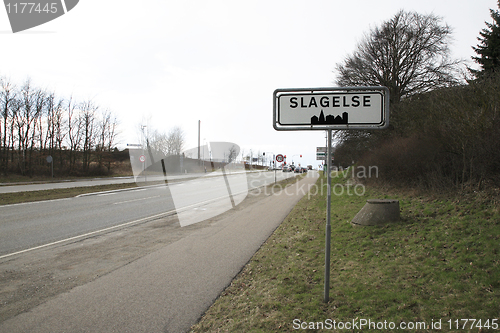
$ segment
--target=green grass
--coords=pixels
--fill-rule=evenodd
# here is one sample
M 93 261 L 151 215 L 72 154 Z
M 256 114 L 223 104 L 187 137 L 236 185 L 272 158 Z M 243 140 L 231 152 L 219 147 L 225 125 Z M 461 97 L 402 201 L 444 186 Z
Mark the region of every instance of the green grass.
M 350 195 L 332 196 L 332 214 L 330 303 L 323 303 L 326 199 L 326 185 L 323 191 L 312 197 L 305 196 L 297 205 L 292 212 L 207 312 L 197 325 L 192 328 L 192 332 L 292 332 L 294 319 L 308 322 L 324 322 L 328 319 L 344 322 L 363 319 L 398 323 L 424 321 L 429 324 L 441 320 L 443 331 L 450 331 L 448 320 L 475 319 L 500 321 L 500 208 L 485 200 L 419 197 L 406 194 L 389 196 L 400 201 L 401 223 L 379 227 L 352 227 L 349 222 L 363 206 L 367 199 L 389 197 L 374 189 L 367 189 L 363 196 Z M 333 179 L 333 184 L 344 184 L 346 178 Z M 464 331 L 479 332 L 479 327 L 469 328 L 471 321 Z M 317 184 L 326 183 L 324 178 Z
M 14 204 L 18 203 L 38 201 L 49 200 L 73 197 L 81 194 L 115 190 L 129 188 L 137 187 L 136 183 L 126 183 L 124 184 L 119 184 L 105 185 L 81 187 L 67 188 L 48 190 L 32 191 L 22 192 L 4 193 L 0 195 L 0 205 Z

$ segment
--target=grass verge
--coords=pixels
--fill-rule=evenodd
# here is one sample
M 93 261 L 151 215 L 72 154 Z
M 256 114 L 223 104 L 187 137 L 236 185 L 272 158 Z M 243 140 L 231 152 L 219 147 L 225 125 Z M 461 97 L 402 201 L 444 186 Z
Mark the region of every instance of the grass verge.
M 305 328 L 311 331 L 337 331 L 341 322 L 352 328 L 344 331 L 368 331 L 370 321 L 375 325 L 386 323 L 386 327 L 378 331 L 400 331 L 403 326 L 419 332 L 448 331 L 477 332 L 498 331 L 500 324 L 500 208 L 485 200 L 424 197 L 404 194 L 390 196 L 400 201 L 401 222 L 383 227 L 352 227 L 349 222 L 370 198 L 388 198 L 385 194 L 369 188 L 361 195 L 348 194 L 347 190 L 338 195 L 332 195 L 332 214 L 330 303 L 323 303 L 326 194 L 326 182 L 324 176 L 318 180 L 317 195 L 306 195 L 196 325 L 192 327 L 192 332 L 291 332 Z M 347 189 L 346 179 L 340 176 L 332 181 L 339 194 L 341 187 Z M 360 326 L 364 319 L 367 326 Z
M 0 205 L 14 204 L 18 203 L 38 201 L 49 200 L 73 197 L 82 194 L 130 188 L 137 187 L 136 183 L 127 183 L 123 184 L 102 185 L 82 187 L 66 188 L 48 190 L 32 191 L 21 192 L 5 193 L 0 195 Z

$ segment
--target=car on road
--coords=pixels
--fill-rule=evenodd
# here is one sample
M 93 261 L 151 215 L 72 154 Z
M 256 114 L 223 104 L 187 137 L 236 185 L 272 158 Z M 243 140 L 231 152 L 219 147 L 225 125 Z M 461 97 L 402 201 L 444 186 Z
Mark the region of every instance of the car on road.
M 299 166 L 298 165 L 295 169 L 295 173 L 302 173 L 307 172 L 307 168 Z

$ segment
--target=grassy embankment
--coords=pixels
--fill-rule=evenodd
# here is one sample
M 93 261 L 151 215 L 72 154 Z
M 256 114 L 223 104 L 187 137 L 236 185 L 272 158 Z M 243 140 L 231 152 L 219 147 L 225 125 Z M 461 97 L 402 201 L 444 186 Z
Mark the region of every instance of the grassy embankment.
M 367 189 L 363 196 L 351 195 L 332 195 L 332 229 L 330 303 L 323 303 L 326 194 L 326 182 L 324 177 L 317 182 L 324 185 L 317 195 L 303 198 L 287 218 L 216 301 L 197 325 L 192 328 L 192 332 L 294 332 L 300 323 L 304 327 L 317 329 L 333 320 L 360 324 L 361 320 L 399 324 L 421 322 L 431 325 L 441 322 L 441 331 L 499 331 L 492 329 L 500 322 L 500 208 L 487 198 L 431 195 L 420 196 L 403 193 L 387 195 L 374 189 Z M 367 199 L 388 197 L 400 200 L 401 222 L 383 227 L 352 227 L 349 222 L 363 206 Z M 333 180 L 337 194 L 345 184 L 346 179 L 340 177 Z M 478 319 L 475 323 L 460 319 Z M 430 328 L 415 331 L 437 331 Z M 365 327 L 356 331 L 367 331 Z

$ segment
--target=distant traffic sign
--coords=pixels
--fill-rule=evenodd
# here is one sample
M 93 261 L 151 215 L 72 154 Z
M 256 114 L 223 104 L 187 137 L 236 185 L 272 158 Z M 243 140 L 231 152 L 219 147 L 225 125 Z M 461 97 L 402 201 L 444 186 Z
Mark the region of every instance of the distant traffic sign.
M 316 160 L 326 160 L 327 148 L 328 147 L 317 147 L 316 150 Z M 331 152 L 332 158 L 333 160 L 333 153 L 335 152 L 335 148 L 331 148 Z
M 284 158 L 284 156 L 282 154 L 278 154 L 276 157 L 276 161 L 280 163 L 283 162 Z
M 317 130 L 340 129 L 382 129 L 388 127 L 388 120 L 389 90 L 385 87 L 345 87 L 343 88 L 317 88 L 277 89 L 274 93 L 273 118 L 273 125 L 276 130 Z
M 139 159 L 141 163 L 144 163 L 146 159 L 145 155 L 140 155 Z

